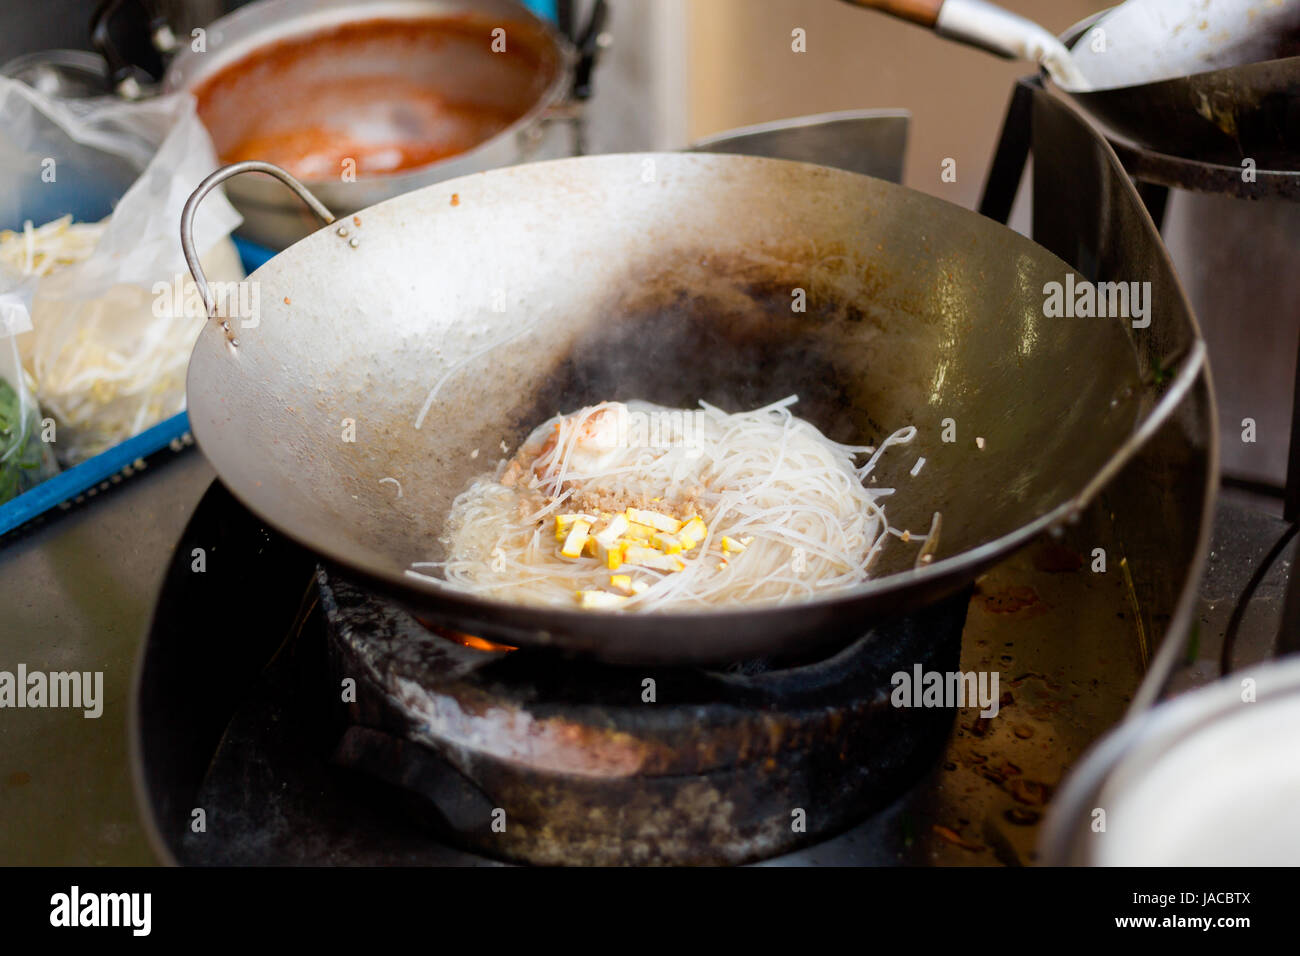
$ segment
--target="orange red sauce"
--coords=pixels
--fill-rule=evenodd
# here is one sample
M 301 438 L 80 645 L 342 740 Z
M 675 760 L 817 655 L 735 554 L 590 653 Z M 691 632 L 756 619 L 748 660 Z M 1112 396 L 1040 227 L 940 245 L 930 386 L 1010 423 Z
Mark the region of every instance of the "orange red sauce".
M 560 70 L 555 46 L 541 30 L 529 24 L 500 24 L 470 17 L 415 19 L 374 19 L 343 24 L 326 30 L 286 38 L 258 48 L 197 84 L 193 91 L 220 158 L 226 163 L 257 158 L 274 163 L 307 180 L 389 174 L 421 167 L 472 149 L 511 125 L 532 108 Z M 505 52 L 493 52 L 494 29 L 505 29 Z

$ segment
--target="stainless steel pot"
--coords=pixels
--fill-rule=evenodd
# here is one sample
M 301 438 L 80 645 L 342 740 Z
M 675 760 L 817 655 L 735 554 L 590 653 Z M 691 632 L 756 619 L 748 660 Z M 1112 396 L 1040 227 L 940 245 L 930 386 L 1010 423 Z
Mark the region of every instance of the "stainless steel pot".
M 299 176 L 336 214 L 345 215 L 433 182 L 525 161 L 571 154 L 574 150 L 557 125 L 577 119 L 577 103 L 572 94 L 575 66 L 589 73 L 572 44 L 515 0 L 258 0 L 222 18 L 195 35 L 181 37 L 159 87 L 165 93 L 184 89 L 199 95 L 200 113 L 222 159 L 275 159 L 276 155 L 252 155 L 244 143 L 276 144 L 278 137 L 299 142 L 362 141 L 420 125 L 427 131 L 447 122 L 432 104 L 444 103 L 492 114 L 494 132 L 447 157 L 367 168 L 368 158 L 344 155 L 353 163 L 331 162 L 331 171 Z M 263 177 L 246 177 L 228 187 L 228 195 L 246 220 L 239 234 L 272 248 L 283 248 L 315 229 L 315 223 L 292 197 Z M 414 29 L 389 30 L 382 41 L 364 28 L 394 21 L 436 21 L 447 25 L 447 36 L 420 41 Z M 586 57 L 594 57 L 594 21 L 604 13 L 601 5 L 586 29 Z M 97 30 L 106 58 L 121 65 L 103 30 Z M 504 29 L 505 53 L 493 50 L 494 29 Z M 170 31 L 154 29 L 164 46 L 173 45 Z M 132 80 L 124 75 L 124 92 L 130 94 Z
M 1294 865 L 1300 857 L 1300 828 L 1293 809 L 1300 794 L 1300 659 L 1292 657 L 1245 669 L 1126 720 L 1094 746 L 1073 769 L 1051 807 L 1039 845 L 1046 865 L 1191 866 L 1251 866 Z

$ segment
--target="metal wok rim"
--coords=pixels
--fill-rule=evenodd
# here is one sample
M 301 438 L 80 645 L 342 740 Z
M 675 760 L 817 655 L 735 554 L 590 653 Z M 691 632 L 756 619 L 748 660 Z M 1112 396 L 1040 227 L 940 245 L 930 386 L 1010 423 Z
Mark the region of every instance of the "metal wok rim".
M 778 132 L 826 125 L 847 121 L 894 118 L 912 120 L 912 111 L 904 108 L 865 108 L 837 110 L 758 123 L 733 128 L 693 140 L 685 151 L 690 152 L 701 151 L 720 143 L 726 143 L 749 135 L 770 132 Z M 845 173 L 854 171 L 844 168 Z
M 1045 70 L 1040 68 L 1040 75 L 1054 88 L 1071 97 L 1080 97 L 1085 101 L 1089 94 L 1112 93 L 1142 89 L 1156 89 L 1167 84 L 1182 83 L 1195 78 L 1203 78 L 1231 72 L 1237 72 L 1279 63 L 1293 63 L 1300 69 L 1300 55 L 1259 60 L 1227 67 L 1220 67 L 1147 82 L 1126 84 L 1119 86 L 1093 87 L 1083 90 L 1074 90 L 1055 82 Z M 1081 40 L 1088 29 L 1116 10 L 1114 6 L 1097 12 L 1077 22 L 1058 35 L 1058 39 L 1070 50 Z
M 683 611 L 653 611 L 634 614 L 612 611 L 602 613 L 490 599 L 460 591 L 432 579 L 418 579 L 404 573 L 374 570 L 353 562 L 340 545 L 320 546 L 251 504 L 234 487 L 226 486 L 240 503 L 295 542 L 344 569 L 375 584 L 414 607 L 436 607 L 440 613 L 459 612 L 466 618 L 477 619 L 489 629 L 501 627 L 487 622 L 516 616 L 527 619 L 527 630 L 533 633 L 532 643 L 551 645 L 552 630 L 573 634 L 590 633 L 594 622 L 652 620 L 656 628 L 667 629 L 678 623 L 706 620 L 719 626 L 744 624 L 755 619 L 833 611 L 897 589 L 903 584 L 930 582 L 937 588 L 969 580 L 985 568 L 1052 527 L 1075 518 L 1170 417 L 1189 392 L 1206 361 L 1206 350 L 1198 329 L 1194 327 L 1191 344 L 1179 360 L 1176 373 L 1149 410 L 1086 485 L 1056 507 L 1008 533 L 967 550 L 916 569 L 885 575 L 836 594 L 785 604 L 741 605 Z M 532 169 L 554 164 L 603 163 L 613 161 L 639 162 L 648 158 L 679 157 L 679 153 L 629 153 L 567 158 L 529 165 Z M 816 164 L 752 157 L 728 157 L 729 161 L 826 169 Z M 452 190 L 469 176 L 432 184 L 424 189 Z M 207 426 L 201 419 L 191 424 L 201 448 Z M 401 202 L 423 190 L 386 200 L 369 209 Z M 837 175 L 883 181 L 837 169 Z M 708 649 L 701 649 L 700 660 L 710 656 Z M 908 189 L 896 184 L 884 183 L 892 189 Z M 492 172 L 471 174 L 476 180 Z M 206 329 L 204 334 L 218 334 L 216 329 Z M 929 201 L 946 202 L 927 195 Z

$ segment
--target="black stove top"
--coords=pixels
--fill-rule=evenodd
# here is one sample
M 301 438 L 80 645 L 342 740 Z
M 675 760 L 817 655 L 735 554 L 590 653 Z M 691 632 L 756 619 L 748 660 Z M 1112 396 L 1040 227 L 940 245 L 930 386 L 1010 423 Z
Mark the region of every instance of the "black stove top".
M 161 594 L 140 676 L 137 722 L 139 758 L 160 841 L 178 862 L 203 864 L 527 862 L 597 864 L 750 862 L 818 843 L 886 807 L 936 763 L 955 717 L 953 708 L 898 708 L 890 705 L 891 675 L 914 666 L 949 672 L 957 667 L 969 593 L 879 626 L 828 659 L 791 666 L 749 660 L 722 671 L 614 667 L 542 651 L 505 649 L 424 624 L 404 609 L 363 589 L 266 528 L 215 483 L 201 503 L 179 547 Z
M 178 544 L 161 592 L 138 676 L 134 738 L 137 774 L 159 855 L 186 864 L 431 864 L 554 863 L 997 864 L 1033 862 L 1036 826 L 1058 778 L 1088 743 L 1120 717 L 1142 673 L 1127 591 L 1085 572 L 1069 540 L 1033 546 L 987 574 L 970 592 L 878 627 L 827 659 L 791 665 L 749 660 L 724 670 L 623 668 L 526 649 L 510 651 L 437 627 L 361 587 L 265 526 L 214 482 Z M 918 666 L 927 671 L 1001 672 L 1000 720 L 983 719 L 976 709 L 891 707 L 891 676 Z M 1100 511 L 1075 529 L 1089 545 L 1107 533 Z M 1088 635 L 1084 655 L 1070 630 Z

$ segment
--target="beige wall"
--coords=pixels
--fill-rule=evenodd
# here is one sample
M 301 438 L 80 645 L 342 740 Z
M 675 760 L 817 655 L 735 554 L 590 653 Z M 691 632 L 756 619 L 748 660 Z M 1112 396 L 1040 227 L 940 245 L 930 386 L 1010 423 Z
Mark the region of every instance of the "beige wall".
M 913 113 L 905 183 L 969 207 L 976 204 L 1014 79 L 1031 71 L 1027 64 L 1008 61 L 940 39 L 918 27 L 835 0 L 687 0 L 689 106 L 688 129 L 691 139 L 743 125 L 839 109 L 906 107 Z M 1003 6 L 1034 18 L 1057 34 L 1106 4 L 1097 0 L 1007 0 Z M 807 53 L 791 51 L 791 31 L 797 26 L 807 31 Z M 957 182 L 940 181 L 940 164 L 946 156 L 956 160 Z

